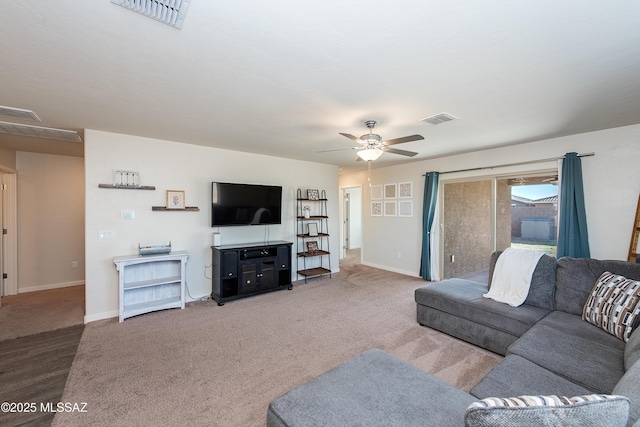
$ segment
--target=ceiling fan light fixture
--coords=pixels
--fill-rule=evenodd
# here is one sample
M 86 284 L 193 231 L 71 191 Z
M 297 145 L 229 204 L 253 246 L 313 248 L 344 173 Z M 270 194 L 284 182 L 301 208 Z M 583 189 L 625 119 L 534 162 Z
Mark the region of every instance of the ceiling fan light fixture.
M 376 134 L 369 133 L 369 134 L 362 135 L 360 138 L 363 142 L 363 143 L 370 144 L 374 144 L 381 143 L 382 139 L 380 135 Z
M 358 157 L 365 161 L 374 161 L 380 157 L 383 152 L 381 149 L 375 148 L 366 148 L 368 149 L 361 150 L 357 152 Z

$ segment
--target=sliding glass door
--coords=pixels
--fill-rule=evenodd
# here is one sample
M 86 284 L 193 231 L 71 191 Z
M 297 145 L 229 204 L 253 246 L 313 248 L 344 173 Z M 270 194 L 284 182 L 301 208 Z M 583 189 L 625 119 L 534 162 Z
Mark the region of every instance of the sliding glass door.
M 535 174 L 530 172 L 527 176 L 496 177 L 473 180 L 443 183 L 443 216 L 442 225 L 443 231 L 443 278 L 466 278 L 479 281 L 488 281 L 488 271 L 491 253 L 496 250 L 503 250 L 511 246 L 529 247 L 555 254 L 553 247 L 555 243 L 557 215 L 557 189 L 554 185 L 557 177 L 548 173 Z M 547 187 L 534 190 L 533 185 L 542 185 Z M 521 197 L 516 194 L 527 194 L 535 198 Z M 544 196 L 538 197 L 532 196 L 539 194 Z

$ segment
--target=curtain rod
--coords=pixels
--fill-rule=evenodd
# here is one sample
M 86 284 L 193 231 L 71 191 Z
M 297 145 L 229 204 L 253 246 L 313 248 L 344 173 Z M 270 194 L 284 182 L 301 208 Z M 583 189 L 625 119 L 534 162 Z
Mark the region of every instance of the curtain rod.
M 528 164 L 541 163 L 563 159 L 566 157 L 564 155 L 559 157 L 551 158 L 512 163 L 497 165 L 493 166 L 481 167 L 465 169 L 457 170 L 450 171 L 440 172 L 440 175 L 444 174 L 462 172 L 474 171 L 487 169 L 491 169 L 503 167 L 513 166 L 524 165 Z M 578 157 L 588 157 L 593 156 L 596 154 L 593 152 L 588 153 L 578 154 Z M 421 175 L 426 177 L 426 174 Z

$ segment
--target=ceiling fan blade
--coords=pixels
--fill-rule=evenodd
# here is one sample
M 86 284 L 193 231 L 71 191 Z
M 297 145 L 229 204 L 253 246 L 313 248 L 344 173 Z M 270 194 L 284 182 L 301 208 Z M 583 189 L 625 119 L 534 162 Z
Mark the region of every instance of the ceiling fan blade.
M 419 153 L 409 151 L 396 149 L 392 148 L 384 148 L 384 151 L 389 153 L 412 157 L 418 154 Z
M 317 150 L 316 153 L 330 152 L 339 151 L 349 150 L 353 148 L 338 148 L 340 149 L 335 149 L 321 150 Z
M 403 143 L 420 140 L 423 140 L 424 138 L 423 136 L 415 134 L 416 135 L 412 135 L 398 138 L 385 141 L 384 142 L 385 145 L 393 145 Z
M 339 151 L 350 150 L 361 150 L 365 147 L 351 147 L 349 148 L 342 148 L 336 149 L 320 150 L 316 151 L 316 153 L 329 152 Z
M 353 135 L 345 133 L 339 133 L 339 134 L 348 138 L 356 142 L 361 143 L 362 143 L 362 140 L 361 140 L 357 137 Z

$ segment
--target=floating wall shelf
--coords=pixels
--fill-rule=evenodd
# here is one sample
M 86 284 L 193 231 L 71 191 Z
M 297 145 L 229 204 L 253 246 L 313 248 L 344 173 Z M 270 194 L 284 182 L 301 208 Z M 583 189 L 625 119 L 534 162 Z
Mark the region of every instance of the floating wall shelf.
M 164 206 L 152 206 L 152 210 L 155 211 L 197 211 L 201 210 L 197 207 L 186 207 L 183 209 L 168 209 Z
M 98 186 L 99 188 L 118 189 L 123 189 L 142 190 L 156 190 L 155 186 L 117 186 L 110 184 L 99 184 Z

